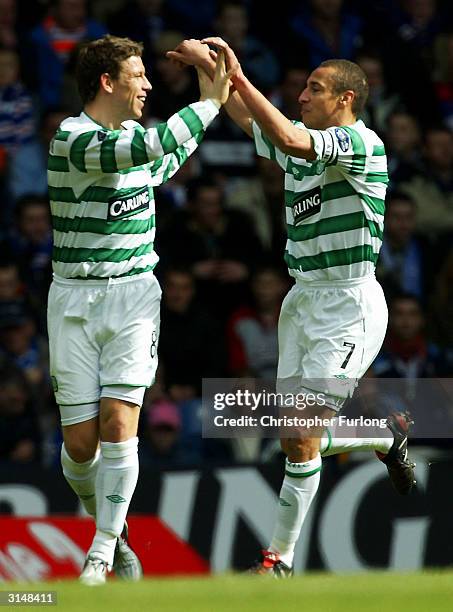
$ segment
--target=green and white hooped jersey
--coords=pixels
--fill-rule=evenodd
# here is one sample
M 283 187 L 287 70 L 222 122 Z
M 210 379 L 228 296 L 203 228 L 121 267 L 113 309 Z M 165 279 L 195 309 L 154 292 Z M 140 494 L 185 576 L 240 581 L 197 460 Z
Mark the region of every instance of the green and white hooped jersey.
M 155 232 L 155 206 L 153 188 L 167 181 L 179 168 L 196 148 L 203 137 L 205 129 L 220 112 L 211 99 L 190 104 L 167 121 L 147 130 L 135 121 L 125 121 L 121 130 L 109 130 L 99 125 L 83 112 L 79 117 L 72 117 L 63 121 L 51 143 L 48 165 L 48 178 L 54 240 L 53 257 L 53 272 L 60 277 L 90 279 L 129 276 L 153 270 L 159 258 L 153 248 Z
M 288 239 L 285 254 L 285 260 L 293 277 L 309 281 L 332 281 L 359 278 L 373 274 L 382 242 L 385 205 L 385 195 L 388 181 L 386 156 L 383 141 L 360 120 L 350 126 L 332 127 L 323 131 L 309 129 L 317 157 L 313 162 L 283 154 L 276 148 L 254 122 L 253 127 L 256 148 L 259 155 L 277 161 L 285 172 L 285 198 Z M 296 126 L 305 129 L 301 122 L 293 122 Z

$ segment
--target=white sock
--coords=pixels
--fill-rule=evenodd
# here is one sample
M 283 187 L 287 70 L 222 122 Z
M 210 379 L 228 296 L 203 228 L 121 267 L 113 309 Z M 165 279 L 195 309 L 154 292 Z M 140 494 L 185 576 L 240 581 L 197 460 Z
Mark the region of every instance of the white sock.
M 393 437 L 363 438 L 339 438 L 333 437 L 328 429 L 326 429 L 321 440 L 320 449 L 321 456 L 324 457 L 341 453 L 346 452 L 373 450 L 386 454 L 387 454 L 393 443 Z
M 113 562 L 114 552 L 117 538 L 122 532 L 130 502 L 136 486 L 139 470 L 137 449 L 139 439 L 135 437 L 125 441 L 117 443 L 101 442 L 101 459 L 96 480 L 96 533 L 89 552 L 95 554 L 106 561 L 111 566 Z
M 307 462 L 299 463 L 291 463 L 286 458 L 285 475 L 280 493 L 276 527 L 269 547 L 270 551 L 278 553 L 285 564 L 291 567 L 293 562 L 295 544 L 298 540 L 303 523 L 319 485 L 322 460 L 319 454 L 315 458 Z
M 61 462 L 64 475 L 68 483 L 80 499 L 85 509 L 91 516 L 96 517 L 96 507 L 95 482 L 99 463 L 100 453 L 98 449 L 92 460 L 81 463 L 75 462 L 69 455 L 63 442 L 61 449 Z

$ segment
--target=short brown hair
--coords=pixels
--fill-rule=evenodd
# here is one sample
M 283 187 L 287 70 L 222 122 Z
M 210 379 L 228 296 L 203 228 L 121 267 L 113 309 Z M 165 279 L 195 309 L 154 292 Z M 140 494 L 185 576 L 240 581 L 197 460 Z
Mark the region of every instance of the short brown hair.
M 84 105 L 95 98 L 99 89 L 101 75 L 107 73 L 114 79 L 118 78 L 121 66 L 121 62 L 133 56 L 142 57 L 143 45 L 128 38 L 122 38 L 110 35 L 106 35 L 101 38 L 87 43 L 81 46 L 78 55 L 76 73 L 77 84 L 82 101 Z
M 321 62 L 320 67 L 326 67 L 335 69 L 332 75 L 333 86 L 332 90 L 335 95 L 339 95 L 348 90 L 352 90 L 355 95 L 351 108 L 352 111 L 355 116 L 359 115 L 364 109 L 368 97 L 369 89 L 368 80 L 363 70 L 357 64 L 347 60 L 341 59 L 333 59 Z

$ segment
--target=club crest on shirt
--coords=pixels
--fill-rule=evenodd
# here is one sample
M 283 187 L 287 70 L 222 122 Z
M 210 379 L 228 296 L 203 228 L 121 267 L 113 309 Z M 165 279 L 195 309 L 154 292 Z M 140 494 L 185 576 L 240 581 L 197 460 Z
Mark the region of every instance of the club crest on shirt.
M 294 225 L 296 225 L 301 221 L 320 212 L 321 208 L 321 188 L 319 186 L 311 190 L 298 195 L 297 199 L 294 200 L 292 204 L 292 208 L 294 220 Z
M 348 151 L 351 141 L 349 136 L 347 132 L 342 128 L 335 128 L 335 135 L 336 137 L 341 150 L 344 152 Z
M 134 215 L 144 210 L 148 210 L 150 199 L 148 187 L 145 187 L 134 191 L 121 198 L 114 196 L 108 200 L 108 211 L 107 220 L 110 221 L 116 220 Z

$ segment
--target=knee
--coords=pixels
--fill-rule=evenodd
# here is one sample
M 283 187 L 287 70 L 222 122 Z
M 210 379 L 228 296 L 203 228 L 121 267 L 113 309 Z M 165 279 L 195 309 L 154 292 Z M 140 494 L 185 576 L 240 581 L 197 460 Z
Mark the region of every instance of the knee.
M 98 441 L 78 439 L 72 440 L 65 440 L 64 445 L 67 453 L 72 460 L 77 463 L 84 463 L 94 458 L 97 449 Z
M 121 442 L 131 437 L 130 426 L 126 419 L 122 418 L 122 416 L 118 414 L 111 415 L 101 423 L 101 440 L 109 442 Z

